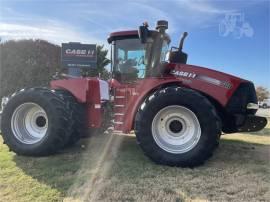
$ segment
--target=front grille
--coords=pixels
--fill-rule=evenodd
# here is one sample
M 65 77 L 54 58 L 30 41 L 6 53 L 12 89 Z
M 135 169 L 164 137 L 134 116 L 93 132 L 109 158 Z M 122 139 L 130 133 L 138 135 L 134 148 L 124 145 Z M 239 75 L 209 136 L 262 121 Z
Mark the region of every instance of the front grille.
M 241 83 L 229 101 L 226 107 L 227 112 L 230 114 L 255 114 L 257 110 L 252 109 L 248 109 L 246 108 L 248 103 L 257 103 L 257 98 L 255 88 L 252 82 L 246 82 L 245 83 Z

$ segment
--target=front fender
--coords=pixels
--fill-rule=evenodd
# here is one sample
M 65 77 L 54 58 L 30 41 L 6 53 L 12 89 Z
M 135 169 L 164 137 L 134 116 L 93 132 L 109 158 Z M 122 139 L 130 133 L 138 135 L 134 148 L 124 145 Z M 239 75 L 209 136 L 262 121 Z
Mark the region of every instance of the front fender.
M 176 85 L 192 89 L 197 91 L 212 98 L 223 107 L 225 107 L 231 97 L 240 84 L 242 82 L 246 82 L 246 81 L 236 77 L 216 71 L 205 68 L 201 68 L 193 66 L 187 65 L 176 65 L 169 71 L 170 73 L 163 77 L 159 78 L 148 78 L 137 82 L 135 89 L 135 93 L 133 93 L 132 97 L 127 107 L 126 112 L 124 117 L 123 132 L 128 133 L 132 130 L 136 114 L 140 106 L 146 98 L 158 89 L 163 88 L 170 85 Z

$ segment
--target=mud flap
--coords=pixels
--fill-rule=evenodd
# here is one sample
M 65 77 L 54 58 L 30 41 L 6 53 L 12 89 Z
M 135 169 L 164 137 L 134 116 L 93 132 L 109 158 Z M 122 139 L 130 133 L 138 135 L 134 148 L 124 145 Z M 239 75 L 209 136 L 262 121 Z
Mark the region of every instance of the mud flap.
M 267 118 L 253 115 L 248 115 L 245 119 L 244 123 L 236 129 L 240 132 L 253 132 L 261 130 L 267 125 Z

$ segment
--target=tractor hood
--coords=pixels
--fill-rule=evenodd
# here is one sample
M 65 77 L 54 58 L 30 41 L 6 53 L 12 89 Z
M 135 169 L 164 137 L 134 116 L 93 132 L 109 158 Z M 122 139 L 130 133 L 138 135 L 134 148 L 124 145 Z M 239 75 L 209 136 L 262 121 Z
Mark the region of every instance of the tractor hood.
M 238 77 L 225 73 L 211 69 L 204 67 L 197 66 L 193 65 L 184 64 L 168 63 L 166 67 L 166 74 L 168 75 L 172 75 L 178 78 L 181 78 L 187 81 L 190 80 L 198 80 L 203 81 L 212 85 L 220 86 L 229 89 L 234 88 L 232 87 L 237 86 L 241 83 L 244 82 L 248 82 L 248 81 Z
M 245 80 L 235 76 L 218 71 L 203 67 L 193 65 L 172 63 L 168 63 L 164 65 L 160 73 L 164 76 L 163 77 L 169 78 L 174 80 L 174 82 L 180 82 L 184 86 L 193 89 L 197 90 L 205 94 L 210 96 L 216 100 L 222 105 L 224 106 L 228 103 L 229 99 L 240 86 L 241 85 L 246 85 L 250 86 L 250 88 L 254 89 L 254 86 L 252 82 Z M 253 93 L 256 90 L 252 90 L 252 95 Z

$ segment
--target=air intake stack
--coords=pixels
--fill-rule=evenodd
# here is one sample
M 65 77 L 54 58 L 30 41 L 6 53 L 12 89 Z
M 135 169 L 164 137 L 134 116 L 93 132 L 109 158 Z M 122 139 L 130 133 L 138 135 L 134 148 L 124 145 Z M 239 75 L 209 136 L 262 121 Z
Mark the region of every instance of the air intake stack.
M 159 20 L 158 22 L 157 20 L 156 31 L 157 29 L 160 33 L 164 34 L 166 29 L 168 29 L 168 21 L 164 20 Z

